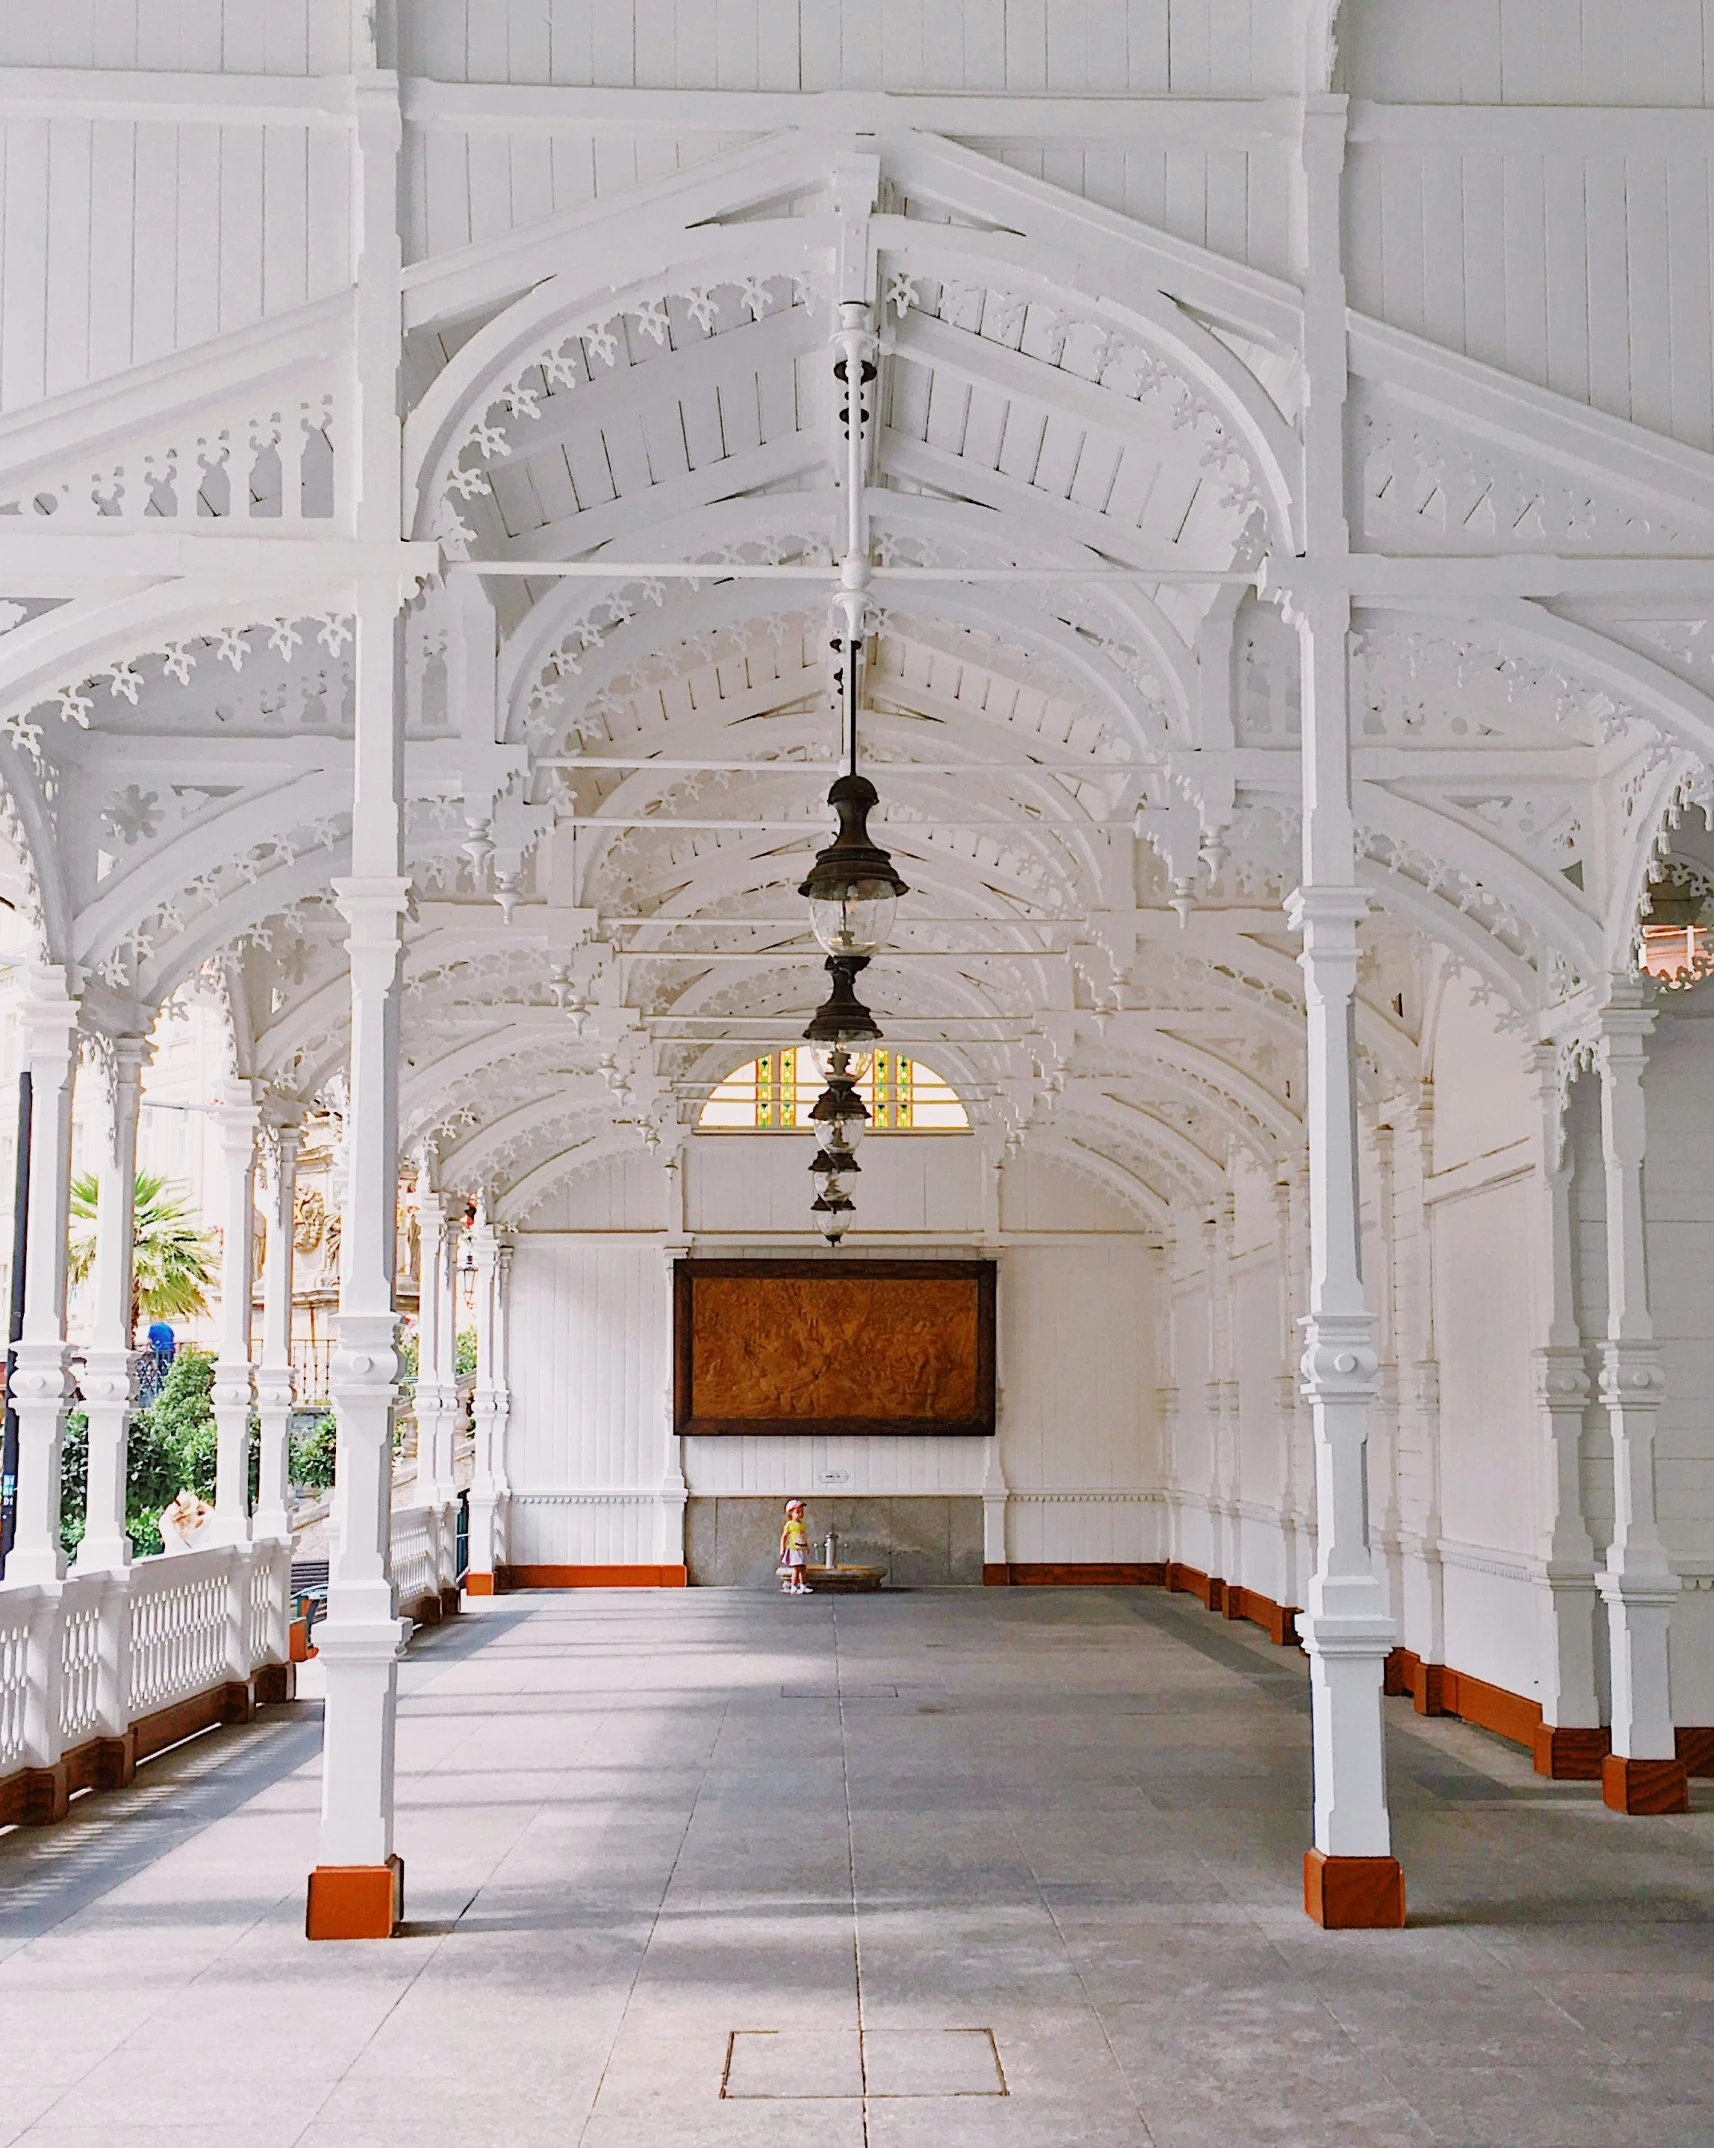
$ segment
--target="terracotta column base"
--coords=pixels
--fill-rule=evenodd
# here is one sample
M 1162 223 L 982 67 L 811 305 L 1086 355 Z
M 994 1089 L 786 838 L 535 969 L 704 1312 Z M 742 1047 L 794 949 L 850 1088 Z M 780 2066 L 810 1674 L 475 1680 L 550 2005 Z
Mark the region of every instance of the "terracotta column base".
M 1418 1662 L 1413 1669 L 1413 1702 L 1416 1713 L 1427 1716 L 1441 1716 L 1446 1712 L 1443 1699 L 1444 1665 Z
M 403 1915 L 403 1865 L 396 1853 L 380 1866 L 316 1866 L 308 1877 L 306 1935 L 309 1940 L 391 1938 Z
M 1533 1765 L 1536 1773 L 1557 1780 L 1600 1780 L 1604 1761 L 1610 1749 L 1610 1731 L 1605 1727 L 1556 1727 L 1544 1723 L 1536 1726 L 1533 1735 Z
M 1329 1855 L 1311 1847 L 1304 1855 L 1304 1900 L 1306 1915 L 1326 1929 L 1398 1929 L 1405 1925 L 1405 1887 L 1401 1864 L 1393 1857 L 1353 1857 Z
M 19 1823 L 26 1826 L 47 1826 L 62 1820 L 68 1811 L 70 1786 L 68 1763 L 63 1759 L 50 1767 L 25 1769 L 21 1774 L 22 1790 Z
M 464 1593 L 473 1596 L 493 1596 L 496 1592 L 496 1576 L 492 1573 L 481 1573 L 472 1571 L 466 1574 L 463 1585 Z
M 1603 1803 L 1621 1814 L 1652 1816 L 1685 1813 L 1689 1810 L 1687 1771 L 1681 1759 L 1635 1759 L 1609 1753 L 1603 1761 L 1601 1775 Z
M 271 1663 L 260 1666 L 254 1675 L 257 1704 L 284 1704 L 294 1700 L 296 1691 L 295 1662 L 298 1658 L 284 1663 Z

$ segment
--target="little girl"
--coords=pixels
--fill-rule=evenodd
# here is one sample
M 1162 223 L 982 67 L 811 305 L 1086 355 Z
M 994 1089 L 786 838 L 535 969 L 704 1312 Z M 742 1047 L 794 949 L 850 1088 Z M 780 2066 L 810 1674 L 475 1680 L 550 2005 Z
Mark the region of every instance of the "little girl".
M 807 1594 L 812 1592 L 802 1577 L 807 1560 L 807 1538 L 804 1501 L 794 1499 L 787 1504 L 780 1540 L 780 1570 L 782 1593 Z

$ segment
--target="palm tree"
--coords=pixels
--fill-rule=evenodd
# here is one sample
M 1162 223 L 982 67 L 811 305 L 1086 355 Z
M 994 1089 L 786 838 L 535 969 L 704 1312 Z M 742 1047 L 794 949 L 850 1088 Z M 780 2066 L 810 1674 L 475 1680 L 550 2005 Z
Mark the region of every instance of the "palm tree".
M 184 1200 L 168 1192 L 166 1178 L 140 1170 L 136 1175 L 131 1326 L 133 1344 L 140 1320 L 186 1318 L 208 1310 L 207 1292 L 216 1281 L 214 1234 L 198 1226 Z M 95 1255 L 98 1182 L 92 1173 L 77 1176 L 71 1187 L 69 1264 L 72 1280 L 83 1281 L 92 1269 Z

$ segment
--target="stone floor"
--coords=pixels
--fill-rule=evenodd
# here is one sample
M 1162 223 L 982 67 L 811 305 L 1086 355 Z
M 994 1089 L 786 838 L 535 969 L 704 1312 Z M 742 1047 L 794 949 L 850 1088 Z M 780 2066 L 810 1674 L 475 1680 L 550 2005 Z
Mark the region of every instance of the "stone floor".
M 1300 1912 L 1309 1732 L 1301 1660 L 1158 1591 L 934 1592 L 798 1602 L 726 1592 L 511 1597 L 419 1641 L 403 1673 L 399 1829 L 411 1925 L 394 1943 L 308 1946 L 301 1937 L 303 1874 L 313 1858 L 318 1710 L 306 1703 L 164 1756 L 126 1794 L 83 1802 L 61 1829 L 0 1836 L 0 2148 L 562 2148 L 988 2148 L 1255 2148 L 1255 2144 L 1491 2143 L 1496 2148 L 1714 2145 L 1714 1785 L 1699 1784 L 1690 1818 L 1628 1821 L 1605 1812 L 1589 1786 L 1540 1783 L 1512 1747 L 1390 1702 L 1396 1833 L 1410 1882 L 1411 1927 L 1402 1934 L 1322 1934 Z

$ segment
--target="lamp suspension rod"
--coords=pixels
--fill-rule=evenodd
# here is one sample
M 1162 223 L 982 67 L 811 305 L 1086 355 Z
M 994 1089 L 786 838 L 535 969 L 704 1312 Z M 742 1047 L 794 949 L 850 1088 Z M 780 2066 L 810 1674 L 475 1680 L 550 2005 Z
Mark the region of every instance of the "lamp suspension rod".
M 827 958 L 820 946 L 808 948 L 766 948 L 751 950 L 709 950 L 673 948 L 622 948 L 615 950 L 615 960 L 636 962 L 665 961 L 688 964 L 727 962 L 758 964 L 798 962 L 824 965 Z M 1059 958 L 1065 950 L 1016 948 L 995 948 L 960 950 L 898 948 L 889 946 L 869 958 L 872 965 L 896 959 L 917 963 L 930 962 L 958 963 L 979 960 L 1049 960 Z
M 738 580 L 837 581 L 841 571 L 839 562 L 777 564 L 756 562 L 671 562 L 533 561 L 509 559 L 481 559 L 448 562 L 448 571 L 520 578 L 683 580 L 699 583 Z M 1262 568 L 1226 570 L 1164 564 L 1150 567 L 1069 567 L 869 566 L 870 581 L 942 584 L 1021 583 L 1049 586 L 1065 582 L 1178 583 L 1202 586 L 1258 587 Z
M 540 756 L 531 764 L 538 769 L 625 771 L 651 769 L 671 772 L 836 775 L 846 771 L 843 762 L 826 760 L 695 759 L 642 754 Z M 878 772 L 888 776 L 953 775 L 999 773 L 1076 775 L 1086 777 L 1155 774 L 1167 764 L 1162 761 L 1051 762 L 1028 760 L 996 761 L 974 760 L 959 763 L 893 762 L 870 764 Z
M 812 841 L 820 832 L 817 824 L 804 817 L 794 819 L 734 818 L 684 818 L 662 814 L 646 816 L 611 816 L 597 812 L 568 815 L 564 824 L 599 831 L 620 831 L 658 828 L 698 832 L 759 832 L 798 834 Z M 1135 815 L 1114 818 L 1018 815 L 977 820 L 926 818 L 884 823 L 895 841 L 905 841 L 912 832 L 953 831 L 1008 831 L 1015 834 L 1062 828 L 1084 831 L 1135 830 Z

